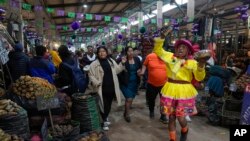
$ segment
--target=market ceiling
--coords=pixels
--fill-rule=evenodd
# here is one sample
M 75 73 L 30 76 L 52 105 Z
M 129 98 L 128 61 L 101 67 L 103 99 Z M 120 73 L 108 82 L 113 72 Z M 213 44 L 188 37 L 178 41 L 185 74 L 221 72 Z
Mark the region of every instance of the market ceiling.
M 111 17 L 116 16 L 122 16 L 127 17 L 134 13 L 139 11 L 141 6 L 144 13 L 147 13 L 151 11 L 156 9 L 156 0 L 39 0 L 42 6 L 45 7 L 54 8 L 55 10 L 59 10 L 68 11 L 76 13 L 83 13 L 104 15 L 111 16 Z M 230 20 L 233 19 L 237 19 L 237 14 L 232 10 L 237 6 L 244 4 L 244 0 L 219 0 L 221 1 L 215 0 L 196 0 L 195 3 L 195 11 L 196 17 L 207 15 L 216 15 L 222 19 L 226 19 Z M 80 21 L 76 18 L 70 18 L 67 16 L 57 16 L 57 12 L 51 13 L 44 12 L 45 21 L 48 21 L 58 26 L 70 25 L 74 21 Z M 182 11 L 186 12 L 187 6 L 186 4 L 163 14 L 165 18 L 174 18 L 179 17 L 184 15 Z M 91 20 L 81 19 L 81 27 L 106 27 L 109 23 L 102 21 Z M 30 21 L 34 21 L 35 17 L 34 11 L 28 11 L 22 10 L 22 14 L 25 20 Z M 57 31 L 61 34 L 72 34 L 72 31 L 65 31 L 61 29 Z M 35 4 L 34 0 L 23 0 L 22 2 L 30 4 L 34 6 Z M 96 33 L 81 33 L 86 36 L 91 36 Z M 150 8 L 145 8 L 145 6 L 149 5 L 152 4 Z M 166 1 L 163 2 L 166 3 Z

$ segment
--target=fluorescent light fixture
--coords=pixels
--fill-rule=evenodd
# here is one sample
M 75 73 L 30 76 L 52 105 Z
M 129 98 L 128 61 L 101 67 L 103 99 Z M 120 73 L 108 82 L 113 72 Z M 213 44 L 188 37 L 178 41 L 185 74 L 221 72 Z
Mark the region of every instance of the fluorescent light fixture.
M 85 8 L 89 7 L 85 4 L 82 6 Z
M 162 13 L 168 12 L 169 11 L 177 7 L 178 6 L 174 5 L 167 4 L 163 6 L 162 9 Z M 153 10 L 155 11 L 152 11 L 152 14 L 148 14 L 143 16 L 143 21 L 148 20 L 150 18 L 152 18 L 156 16 L 157 14 L 157 10 Z M 176 3 L 180 5 L 186 4 L 188 1 L 189 0 L 176 0 Z M 139 24 L 139 21 L 138 20 L 131 23 L 131 25 L 134 25 L 132 26 Z
M 81 20 L 77 21 L 80 23 L 81 23 Z

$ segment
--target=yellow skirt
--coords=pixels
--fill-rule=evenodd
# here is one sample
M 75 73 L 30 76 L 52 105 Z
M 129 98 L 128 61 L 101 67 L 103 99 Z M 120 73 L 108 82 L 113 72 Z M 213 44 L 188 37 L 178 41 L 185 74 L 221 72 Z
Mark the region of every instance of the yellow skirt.
M 162 96 L 174 99 L 187 99 L 194 98 L 196 97 L 198 93 L 194 87 L 191 83 L 189 84 L 179 84 L 175 83 L 167 82 L 164 86 L 161 91 Z
M 183 117 L 183 116 L 196 114 L 195 105 L 195 98 L 197 94 L 197 92 L 195 88 L 194 88 L 192 84 L 181 84 L 171 83 L 169 82 L 165 84 L 161 91 L 162 96 L 161 99 L 161 105 L 163 108 L 163 112 L 168 115 L 174 115 L 178 117 Z

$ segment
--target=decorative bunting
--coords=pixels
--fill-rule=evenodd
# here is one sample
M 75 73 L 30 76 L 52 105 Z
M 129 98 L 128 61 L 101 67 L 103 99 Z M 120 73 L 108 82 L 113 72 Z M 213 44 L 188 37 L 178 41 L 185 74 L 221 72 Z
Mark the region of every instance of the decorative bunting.
M 122 17 L 121 20 L 122 23 L 127 23 L 128 22 L 128 18 L 126 18 Z
M 193 22 L 194 18 L 192 17 L 190 17 L 188 21 L 189 22 Z
M 85 32 L 85 28 L 81 28 L 81 31 L 84 32 Z
M 68 17 L 71 18 L 75 18 L 76 13 L 72 12 L 68 12 Z
M 45 10 L 49 13 L 53 13 L 54 12 L 54 8 L 48 8 Z
M 68 30 L 68 27 L 67 26 L 63 26 L 63 30 L 66 30 L 64 31 Z
M 43 9 L 43 7 L 41 6 L 35 6 L 34 10 L 37 11 L 42 11 Z
M 92 28 L 93 33 L 94 32 L 97 32 L 97 28 Z
M 81 42 L 82 41 L 82 37 L 78 37 L 78 41 Z
M 104 28 L 104 32 L 109 32 L 109 28 L 105 27 Z
M 97 30 L 100 32 L 103 32 L 103 29 L 101 28 Z
M 121 18 L 122 17 L 119 17 L 115 16 L 114 18 L 114 22 L 120 22 Z
M 110 22 L 111 21 L 111 17 L 109 16 L 105 16 L 104 19 L 106 22 Z
M 150 23 L 150 19 L 146 20 L 145 19 L 145 24 L 149 24 Z
M 178 18 L 177 21 L 179 23 L 183 22 L 182 21 L 182 18 Z
M 81 13 L 77 13 L 77 19 L 79 19 L 83 18 L 83 14 Z
M 91 32 L 91 29 L 93 28 L 87 28 L 87 32 Z
M 62 26 L 56 26 L 57 31 L 58 30 L 62 29 Z
M 22 6 L 23 9 L 26 10 L 30 11 L 31 9 L 31 5 L 26 3 L 23 3 Z
M 162 23 L 163 21 L 163 19 L 159 18 L 158 21 L 158 23 Z
M 12 0 L 11 3 L 11 7 L 15 8 L 19 8 L 19 3 L 16 1 Z
M 57 16 L 64 16 L 65 15 L 65 11 L 63 10 L 57 10 Z
M 168 19 L 164 19 L 164 23 L 167 24 L 165 23 L 169 23 L 170 20 Z
M 95 20 L 100 20 L 98 21 L 102 20 L 102 16 L 100 15 L 95 15 Z
M 56 25 L 52 24 L 51 26 L 50 24 L 50 29 L 56 29 Z
M 86 20 L 92 20 L 93 18 L 92 14 L 85 14 L 86 18 Z
M 114 28 L 110 28 L 110 31 L 113 32 L 114 32 L 115 29 Z
M 156 24 L 156 19 L 151 19 L 151 24 Z

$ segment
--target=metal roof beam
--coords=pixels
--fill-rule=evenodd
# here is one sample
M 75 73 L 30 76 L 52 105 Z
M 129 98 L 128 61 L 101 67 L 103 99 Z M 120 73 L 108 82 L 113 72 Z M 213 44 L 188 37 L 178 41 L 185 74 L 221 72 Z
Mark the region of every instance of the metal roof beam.
M 70 7 L 83 6 L 81 5 L 85 4 L 89 6 L 98 5 L 106 4 L 110 4 L 125 3 L 132 2 L 136 3 L 140 3 L 142 1 L 140 0 L 106 0 L 108 1 L 90 2 L 72 3 L 62 4 L 48 5 L 48 7 L 53 8 L 59 8 L 66 7 Z

